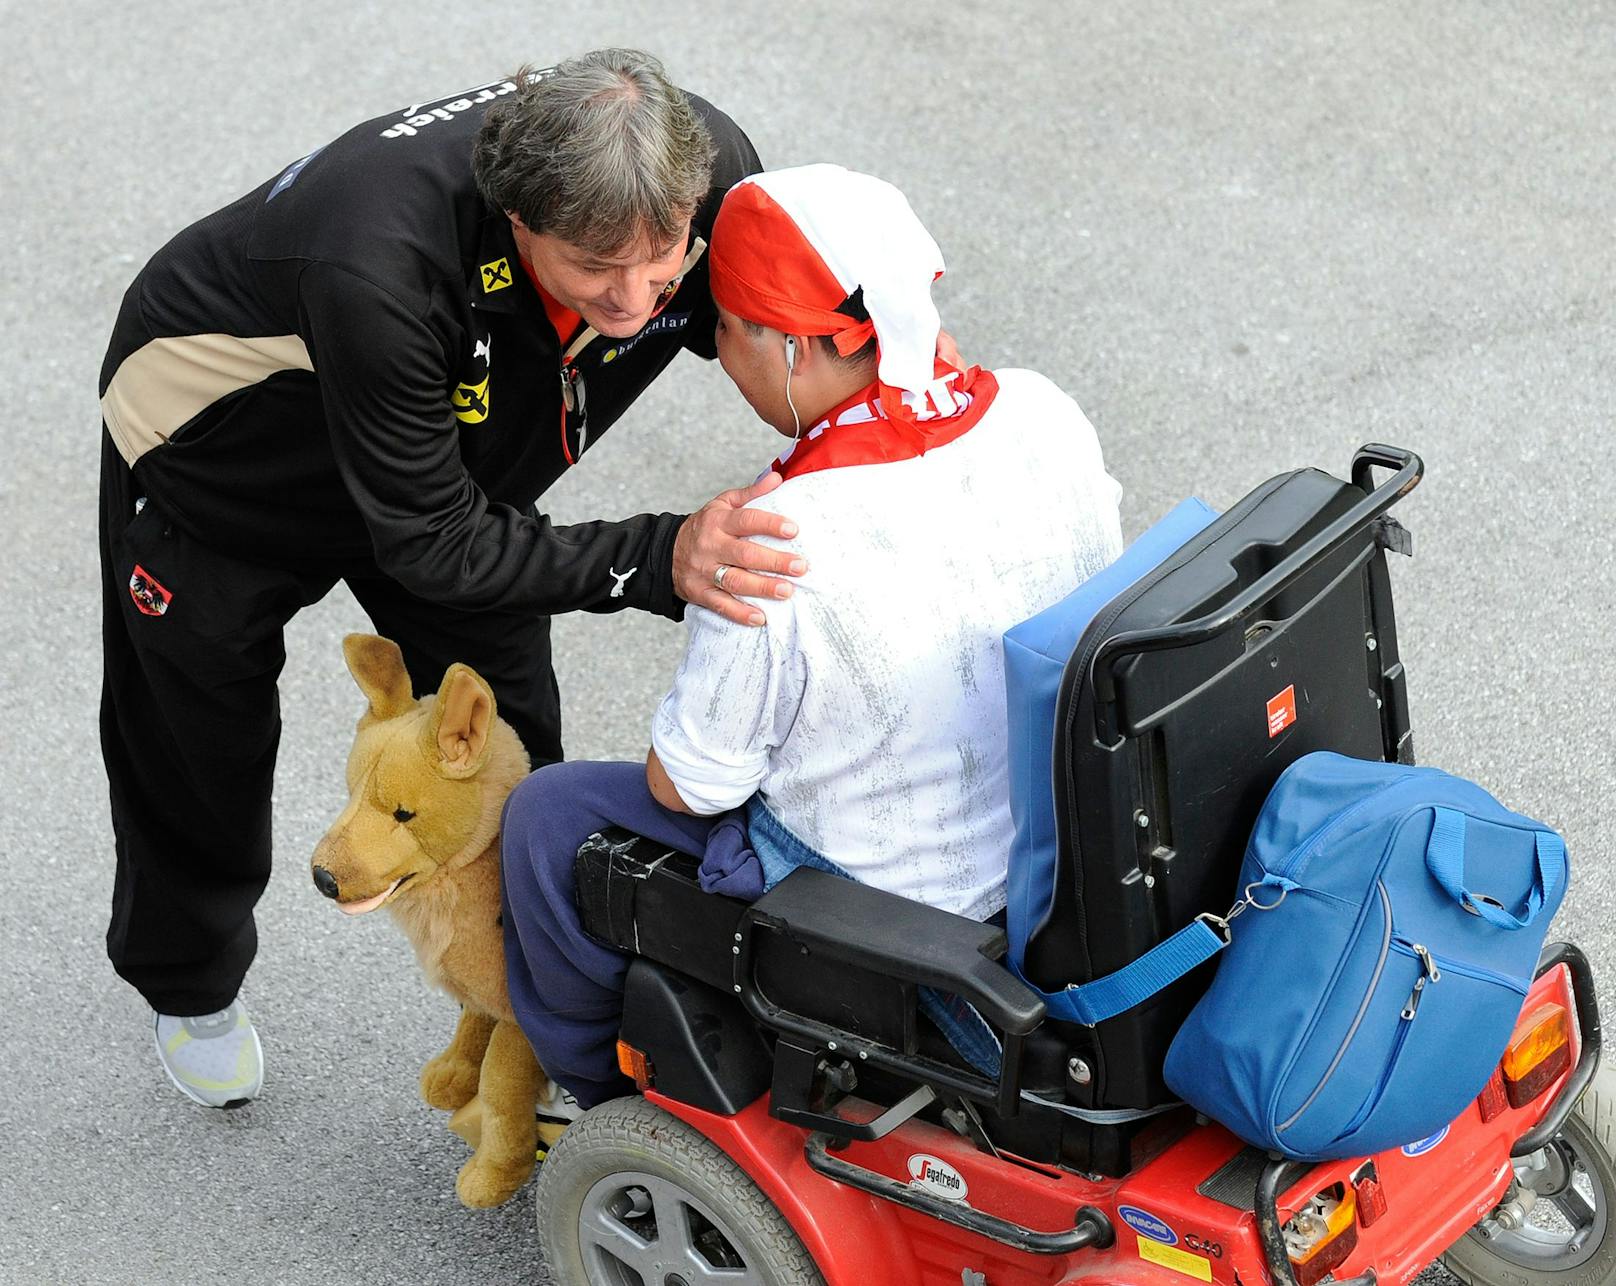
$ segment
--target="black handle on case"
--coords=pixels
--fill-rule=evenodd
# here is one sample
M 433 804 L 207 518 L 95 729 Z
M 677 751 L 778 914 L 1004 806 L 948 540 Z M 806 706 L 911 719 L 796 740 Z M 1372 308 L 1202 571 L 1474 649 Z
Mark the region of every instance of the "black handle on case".
M 1413 489 L 1423 477 L 1423 461 L 1413 451 L 1372 442 L 1358 449 L 1353 459 L 1351 473 L 1353 484 L 1366 491 L 1366 497 L 1218 610 L 1186 623 L 1126 632 L 1106 640 L 1095 654 L 1092 670 L 1098 709 L 1115 702 L 1116 670 L 1124 659 L 1138 654 L 1199 643 L 1218 635 L 1255 608 L 1276 596 Z M 1371 469 L 1375 466 L 1397 469 L 1396 475 L 1371 490 Z

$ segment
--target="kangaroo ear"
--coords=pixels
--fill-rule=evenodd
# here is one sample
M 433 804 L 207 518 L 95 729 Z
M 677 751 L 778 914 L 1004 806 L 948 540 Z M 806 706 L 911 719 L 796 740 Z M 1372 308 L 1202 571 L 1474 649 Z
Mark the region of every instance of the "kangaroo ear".
M 462 779 L 475 775 L 485 765 L 489 752 L 489 736 L 496 714 L 495 700 L 490 686 L 471 667 L 458 663 L 449 668 L 440 687 L 430 720 L 424 733 L 424 748 L 429 760 L 435 760 L 439 772 L 447 778 Z
M 342 643 L 348 668 L 370 703 L 369 716 L 381 720 L 389 719 L 406 712 L 414 706 L 413 688 L 399 646 L 390 640 L 375 635 L 349 634 Z

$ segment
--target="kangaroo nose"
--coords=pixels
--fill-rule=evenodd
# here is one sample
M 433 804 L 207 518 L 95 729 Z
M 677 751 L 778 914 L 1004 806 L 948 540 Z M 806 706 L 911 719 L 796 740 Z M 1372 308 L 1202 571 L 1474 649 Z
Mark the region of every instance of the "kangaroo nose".
M 339 891 L 338 882 L 329 870 L 320 866 L 315 866 L 312 871 L 314 883 L 321 894 L 328 898 L 334 899 L 338 897 Z

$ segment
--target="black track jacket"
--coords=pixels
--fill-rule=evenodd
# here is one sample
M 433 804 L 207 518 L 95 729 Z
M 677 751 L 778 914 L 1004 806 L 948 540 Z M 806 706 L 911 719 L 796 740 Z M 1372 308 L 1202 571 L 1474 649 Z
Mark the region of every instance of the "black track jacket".
M 683 610 L 672 589 L 672 549 L 681 514 L 557 527 L 532 510 L 533 501 L 602 435 L 682 347 L 711 359 L 715 320 L 703 256 L 659 314 L 633 339 L 596 338 L 577 360 L 587 394 L 582 411 L 563 417 L 559 341 L 520 263 L 507 216 L 487 208 L 472 180 L 473 138 L 489 105 L 515 88 L 505 80 L 359 125 L 235 202 L 180 233 L 146 265 L 125 296 L 100 379 L 103 415 L 113 442 L 134 471 L 136 484 L 192 535 L 252 561 L 375 566 L 421 598 L 461 608 L 547 613 L 639 607 L 676 617 Z M 691 95 L 717 146 L 712 188 L 692 224 L 705 239 L 726 189 L 761 166 L 749 140 L 725 114 Z

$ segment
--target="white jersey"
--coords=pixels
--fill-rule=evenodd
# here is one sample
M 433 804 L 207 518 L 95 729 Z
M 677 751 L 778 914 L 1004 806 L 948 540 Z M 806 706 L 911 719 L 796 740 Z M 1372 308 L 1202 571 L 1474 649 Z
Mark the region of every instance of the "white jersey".
M 999 392 L 978 423 L 958 438 L 915 459 L 817 470 L 793 478 L 754 505 L 790 516 L 800 527 L 798 539 L 765 542 L 803 554 L 810 566 L 788 600 L 752 600 L 768 618 L 763 628 L 736 625 L 705 609 L 688 611 L 689 643 L 676 679 L 654 719 L 652 745 L 683 800 L 698 814 L 737 808 L 753 794 L 803 842 L 865 883 L 981 920 L 1005 905 L 1005 871 L 1012 835 L 1002 634 L 1061 598 L 1120 554 L 1119 485 L 1106 473 L 1095 432 L 1075 402 L 1033 371 L 998 371 Z

